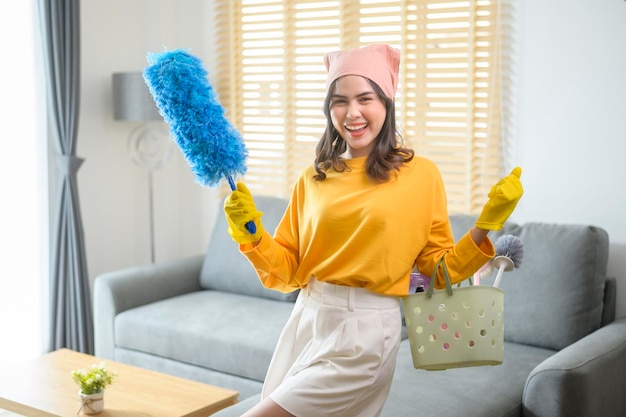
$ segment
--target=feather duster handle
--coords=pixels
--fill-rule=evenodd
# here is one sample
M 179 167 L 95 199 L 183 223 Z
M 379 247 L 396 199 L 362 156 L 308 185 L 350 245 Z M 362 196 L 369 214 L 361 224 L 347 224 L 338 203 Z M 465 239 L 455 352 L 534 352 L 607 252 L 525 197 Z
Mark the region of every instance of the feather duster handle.
M 208 73 L 204 68 L 200 59 L 183 50 L 179 49 L 160 53 L 148 53 L 147 59 L 150 65 L 144 69 L 143 76 L 161 114 L 168 125 L 172 135 L 199 184 L 213 188 L 219 187 L 222 179 L 227 179 L 231 189 L 235 190 L 234 176 L 245 174 L 247 169 L 245 163 L 247 152 L 243 139 L 238 131 L 225 117 L 225 110 L 220 103 L 216 93 L 208 80 Z M 253 234 L 256 228 L 251 220 L 246 226 L 247 230 Z

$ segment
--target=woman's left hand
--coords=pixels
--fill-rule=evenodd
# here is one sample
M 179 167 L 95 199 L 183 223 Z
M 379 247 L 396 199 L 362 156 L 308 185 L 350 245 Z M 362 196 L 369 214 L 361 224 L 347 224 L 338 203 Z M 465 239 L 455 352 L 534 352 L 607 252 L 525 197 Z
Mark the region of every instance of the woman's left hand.
M 523 194 L 523 187 L 520 180 L 522 170 L 519 166 L 512 170 L 510 174 L 502 179 L 492 187 L 488 195 L 489 199 L 485 205 L 475 225 L 479 228 L 483 229 L 496 231 L 501 229 L 506 221 L 512 213 Z

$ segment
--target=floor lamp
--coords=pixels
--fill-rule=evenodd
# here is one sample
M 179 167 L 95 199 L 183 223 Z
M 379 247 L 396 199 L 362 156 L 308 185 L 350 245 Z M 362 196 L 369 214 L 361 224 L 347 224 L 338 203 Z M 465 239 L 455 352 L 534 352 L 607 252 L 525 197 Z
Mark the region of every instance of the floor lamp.
M 171 156 L 172 150 L 172 142 L 167 127 L 160 114 L 144 80 L 141 72 L 126 72 L 112 74 L 114 120 L 140 122 L 142 123 L 131 132 L 128 141 L 128 152 L 132 161 L 147 172 L 148 180 L 151 263 L 155 263 L 154 211 L 153 186 L 153 175 L 154 171 L 164 166 Z

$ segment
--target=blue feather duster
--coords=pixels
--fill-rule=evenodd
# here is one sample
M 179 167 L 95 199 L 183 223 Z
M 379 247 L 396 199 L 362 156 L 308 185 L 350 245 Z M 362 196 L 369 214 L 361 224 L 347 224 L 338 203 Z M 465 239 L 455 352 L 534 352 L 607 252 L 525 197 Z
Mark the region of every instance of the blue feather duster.
M 161 53 L 148 53 L 149 66 L 144 69 L 143 76 L 162 116 L 169 126 L 173 137 L 184 156 L 199 184 L 214 188 L 219 187 L 222 179 L 227 179 L 234 190 L 233 176 L 245 174 L 247 153 L 243 139 L 238 131 L 225 117 L 225 110 L 220 103 L 216 93 L 208 80 L 207 73 L 200 59 L 183 50 L 179 49 Z
M 232 190 L 236 189 L 233 177 L 245 174 L 247 169 L 245 163 L 247 152 L 243 139 L 239 132 L 225 117 L 225 110 L 220 103 L 216 93 L 208 80 L 208 75 L 200 59 L 181 49 L 159 53 L 147 53 L 149 66 L 144 69 L 143 76 L 161 114 L 168 125 L 172 135 L 199 184 L 214 188 L 219 187 L 222 179 L 227 179 Z M 254 222 L 248 222 L 245 227 L 252 235 L 256 230 Z

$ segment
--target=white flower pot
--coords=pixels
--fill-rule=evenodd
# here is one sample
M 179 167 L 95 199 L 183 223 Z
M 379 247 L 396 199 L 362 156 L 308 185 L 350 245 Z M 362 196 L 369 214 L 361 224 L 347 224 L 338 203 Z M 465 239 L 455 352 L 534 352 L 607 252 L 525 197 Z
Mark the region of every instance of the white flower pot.
M 103 410 L 104 406 L 104 390 L 98 393 L 92 394 L 83 394 L 82 391 L 78 391 L 79 398 L 79 402 L 80 408 L 79 412 L 90 415 L 99 413 Z

